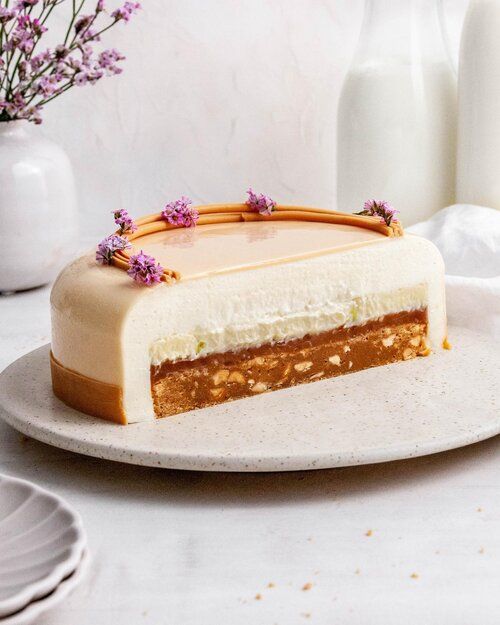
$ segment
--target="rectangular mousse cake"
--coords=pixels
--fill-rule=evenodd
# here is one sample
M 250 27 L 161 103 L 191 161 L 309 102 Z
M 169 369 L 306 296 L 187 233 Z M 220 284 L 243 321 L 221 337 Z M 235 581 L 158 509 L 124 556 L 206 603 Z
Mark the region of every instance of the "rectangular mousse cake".
M 146 288 L 133 282 L 121 266 L 99 266 L 92 255 L 82 257 L 64 269 L 52 291 L 52 373 L 55 394 L 71 406 L 88 413 L 122 423 L 150 420 L 224 402 L 425 355 L 442 346 L 446 333 L 443 263 L 438 251 L 428 240 L 408 235 L 388 237 L 386 232 L 350 223 L 331 223 L 318 219 L 294 219 L 291 211 L 288 218 L 222 220 L 202 218 L 196 228 L 160 229 L 144 225 L 131 253 L 142 249 L 165 266 L 175 268 L 177 279 Z

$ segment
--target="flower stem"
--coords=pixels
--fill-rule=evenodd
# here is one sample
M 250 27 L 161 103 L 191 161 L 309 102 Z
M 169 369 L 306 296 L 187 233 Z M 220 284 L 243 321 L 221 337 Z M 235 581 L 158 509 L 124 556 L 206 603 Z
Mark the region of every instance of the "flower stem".
M 82 0 L 77 10 L 76 7 L 76 0 L 72 0 L 72 18 L 70 21 L 64 40 L 64 44 L 65 46 L 67 42 L 72 28 L 76 18 L 82 9 L 84 4 L 85 0 Z

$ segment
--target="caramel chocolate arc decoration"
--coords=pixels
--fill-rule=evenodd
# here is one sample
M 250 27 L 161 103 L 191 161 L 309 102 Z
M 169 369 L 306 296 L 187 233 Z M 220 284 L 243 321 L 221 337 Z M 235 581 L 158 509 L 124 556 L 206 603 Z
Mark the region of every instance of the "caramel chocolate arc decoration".
M 249 210 L 247 204 L 215 204 L 195 207 L 199 214 L 197 225 L 204 225 L 222 223 L 261 221 L 299 221 L 318 222 L 359 227 L 375 231 L 388 237 L 398 237 L 403 236 L 403 229 L 400 223 L 396 221 L 388 226 L 377 217 L 373 216 L 356 215 L 312 207 L 288 206 L 278 205 L 270 215 L 265 215 Z M 161 213 L 156 213 L 144 217 L 136 221 L 137 229 L 134 233 L 125 234 L 130 242 L 150 234 L 177 229 L 185 227 L 171 224 L 163 218 Z M 111 261 L 113 265 L 125 271 L 129 269 L 130 254 L 125 250 L 116 251 Z M 181 279 L 180 273 L 174 270 L 165 268 L 161 280 L 168 284 L 172 284 Z

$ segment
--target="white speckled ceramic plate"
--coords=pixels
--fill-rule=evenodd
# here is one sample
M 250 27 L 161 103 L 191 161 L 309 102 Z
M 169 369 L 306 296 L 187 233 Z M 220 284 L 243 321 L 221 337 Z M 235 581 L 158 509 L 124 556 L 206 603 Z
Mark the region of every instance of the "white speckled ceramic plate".
M 54 608 L 65 600 L 74 589 L 80 584 L 87 574 L 90 563 L 90 557 L 88 551 L 85 550 L 79 563 L 76 569 L 67 577 L 49 594 L 40 599 L 33 601 L 20 611 L 4 619 L 0 620 L 1 625 L 29 625 L 36 624 L 38 618 L 46 612 Z
M 67 407 L 54 397 L 51 390 L 48 345 L 17 360 L 0 375 L 0 404 L 6 421 L 26 435 L 65 449 L 102 458 L 143 465 L 182 469 L 222 471 L 272 471 L 326 468 L 386 461 L 428 454 L 473 443 L 500 433 L 499 378 L 500 347 L 489 337 L 460 328 L 450 328 L 451 351 L 442 350 L 428 358 L 421 358 L 207 408 L 153 422 L 121 426 L 84 415 Z
M 32 601 L 46 595 L 54 590 L 66 576 L 74 572 L 81 559 L 86 543 L 86 537 L 79 516 L 59 497 L 29 482 L 0 474 L 0 620 L 5 617 L 23 608 Z

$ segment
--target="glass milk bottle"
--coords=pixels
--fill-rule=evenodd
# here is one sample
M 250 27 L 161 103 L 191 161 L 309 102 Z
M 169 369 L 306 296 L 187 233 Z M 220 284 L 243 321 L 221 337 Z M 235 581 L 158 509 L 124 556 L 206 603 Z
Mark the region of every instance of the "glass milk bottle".
M 457 201 L 464 203 L 477 204 L 500 209 L 500 0 L 472 0 L 465 18 L 460 47 L 459 82 L 458 100 L 459 104 L 457 179 Z
M 388 201 L 399 211 L 402 222 L 409 225 L 429 217 L 438 210 L 454 202 L 455 190 L 456 132 L 456 79 L 443 35 L 441 0 L 366 0 L 364 18 L 359 42 L 352 64 L 343 84 L 338 111 L 337 184 L 338 209 L 350 212 L 362 209 L 364 201 L 371 198 Z

